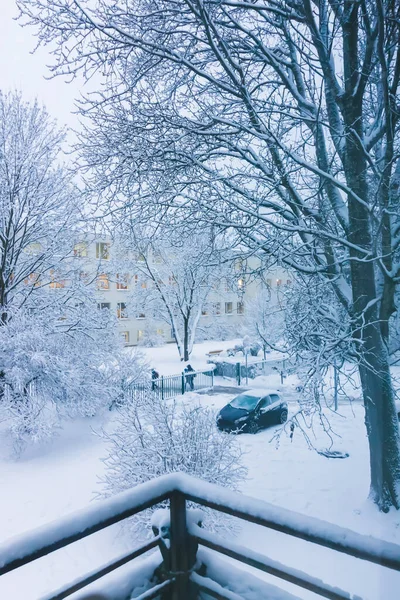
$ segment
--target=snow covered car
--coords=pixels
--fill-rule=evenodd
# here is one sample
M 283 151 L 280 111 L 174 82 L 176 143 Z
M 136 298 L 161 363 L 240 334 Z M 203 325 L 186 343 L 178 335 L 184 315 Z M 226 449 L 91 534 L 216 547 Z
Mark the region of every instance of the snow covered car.
M 217 417 L 217 426 L 221 431 L 225 431 L 241 433 L 255 433 L 260 430 L 274 424 L 282 424 L 287 420 L 288 414 L 288 405 L 275 390 L 256 389 L 244 392 L 233 399 L 233 400 L 220 410 Z

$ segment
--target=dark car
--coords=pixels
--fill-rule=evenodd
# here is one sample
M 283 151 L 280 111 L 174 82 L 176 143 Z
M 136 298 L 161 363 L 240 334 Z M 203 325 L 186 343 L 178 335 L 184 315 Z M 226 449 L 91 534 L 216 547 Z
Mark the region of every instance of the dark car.
M 255 433 L 259 430 L 274 424 L 282 424 L 287 421 L 288 413 L 288 406 L 286 402 L 282 400 L 278 392 L 265 390 L 249 390 L 234 398 L 231 402 L 221 409 L 217 417 L 217 426 L 222 431 L 250 433 Z

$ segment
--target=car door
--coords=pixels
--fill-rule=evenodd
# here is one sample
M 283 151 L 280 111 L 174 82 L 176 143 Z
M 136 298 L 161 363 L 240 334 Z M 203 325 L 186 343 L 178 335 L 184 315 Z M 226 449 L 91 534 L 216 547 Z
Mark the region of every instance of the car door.
M 281 405 L 282 401 L 279 395 L 275 393 L 271 393 L 269 396 L 269 418 L 274 422 L 279 422 L 280 415 L 281 409 Z
M 259 415 L 258 419 L 260 427 L 267 427 L 271 423 L 270 408 L 270 396 L 268 395 L 263 397 L 260 402 L 258 406 L 258 411 Z

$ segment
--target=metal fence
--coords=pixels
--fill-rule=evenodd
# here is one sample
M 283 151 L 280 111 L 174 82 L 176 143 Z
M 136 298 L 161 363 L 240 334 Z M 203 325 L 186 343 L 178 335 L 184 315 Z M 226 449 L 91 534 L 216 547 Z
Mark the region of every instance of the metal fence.
M 173 473 L 147 482 L 50 524 L 0 545 L 0 577 L 44 556 L 136 514 L 167 499 L 170 501 L 168 526 L 154 532 L 155 538 L 87 574 L 65 583 L 58 589 L 45 596 L 46 600 L 62 600 L 81 590 L 157 546 L 160 550 L 161 569 L 156 569 L 152 582 L 152 588 L 137 596 L 135 600 L 147 600 L 162 597 L 168 588 L 170 600 L 195 600 L 200 590 L 220 600 L 242 599 L 240 595 L 234 593 L 236 580 L 246 574 L 231 564 L 232 582 L 227 588 L 219 584 L 217 580 L 207 577 L 198 565 L 197 547 L 203 546 L 275 577 L 278 582 L 285 581 L 329 600 L 346 600 L 356 596 L 336 586 L 332 587 L 318 578 L 318 569 L 313 576 L 274 560 L 272 547 L 268 556 L 257 553 L 230 540 L 223 539 L 193 523 L 187 516 L 187 502 L 193 502 L 263 527 L 267 531 L 271 529 L 286 535 L 288 546 L 292 537 L 366 562 L 365 569 L 372 563 L 391 570 L 400 571 L 400 546 L 356 533 L 305 515 L 301 515 L 194 478 L 186 474 Z M 116 582 L 113 599 L 123 600 Z M 84 598 L 103 598 L 101 594 L 92 594 Z M 323 560 L 328 560 L 327 556 L 321 555 Z M 349 561 L 347 568 L 353 567 Z
M 223 362 L 217 361 L 215 375 L 236 379 L 237 385 L 247 384 L 249 379 L 264 375 L 265 376 L 275 373 L 279 373 L 281 378 L 282 383 L 285 376 L 290 373 L 294 366 L 290 360 L 286 359 L 277 360 L 275 359 L 262 359 L 255 361 L 246 360 L 244 357 L 241 361 L 233 362 Z
M 133 384 L 129 387 L 128 393 L 132 395 L 142 394 L 146 394 L 150 391 L 158 396 L 162 399 L 169 399 L 186 393 L 186 392 L 203 390 L 214 387 L 214 372 L 215 368 L 210 366 L 209 370 L 203 371 L 183 372 L 180 374 L 160 377 L 151 381 L 147 380 Z

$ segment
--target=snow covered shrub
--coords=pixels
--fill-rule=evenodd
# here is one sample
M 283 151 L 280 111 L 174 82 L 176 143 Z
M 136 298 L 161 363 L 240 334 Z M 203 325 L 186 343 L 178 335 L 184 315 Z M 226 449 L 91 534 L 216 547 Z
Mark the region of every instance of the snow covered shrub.
M 0 364 L 2 368 L 0 379 L 0 419 L 6 422 L 15 448 L 19 454 L 29 441 L 37 443 L 52 436 L 59 428 L 63 419 L 81 416 L 90 417 L 109 407 L 119 398 L 123 397 L 127 385 L 142 376 L 146 366 L 137 353 L 127 354 L 118 344 L 117 334 L 107 328 L 89 329 L 84 330 L 68 328 L 68 320 L 58 321 L 57 315 L 49 310 L 46 320 L 40 315 L 21 310 L 5 325 L 0 326 Z
M 157 347 L 165 345 L 165 334 L 160 332 L 163 331 L 150 325 L 149 325 L 144 328 L 142 339 L 138 343 L 139 346 L 148 347 Z
M 129 489 L 158 476 L 174 472 L 184 472 L 209 482 L 236 490 L 240 482 L 246 477 L 247 469 L 241 464 L 242 452 L 234 436 L 220 434 L 216 427 L 214 411 L 196 404 L 193 400 L 180 402 L 175 400 L 165 401 L 150 393 L 134 398 L 120 410 L 116 428 L 112 433 L 102 433 L 109 443 L 109 455 L 104 460 L 106 467 L 105 475 L 100 479 L 103 486 L 102 496 L 108 496 Z M 229 521 L 220 514 L 205 508 L 205 525 L 215 530 L 230 528 Z M 155 509 L 150 509 L 132 518 L 133 526 L 136 535 L 150 529 L 151 514 Z

